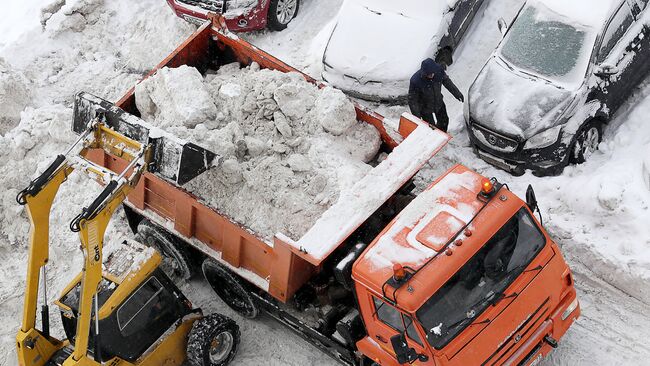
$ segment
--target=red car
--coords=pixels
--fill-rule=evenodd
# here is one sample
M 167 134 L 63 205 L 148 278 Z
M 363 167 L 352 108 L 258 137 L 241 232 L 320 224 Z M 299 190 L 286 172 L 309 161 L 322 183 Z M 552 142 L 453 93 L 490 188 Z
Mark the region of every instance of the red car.
M 206 19 L 209 12 L 219 13 L 225 16 L 227 25 L 230 30 L 241 32 L 263 29 L 267 27 L 273 30 L 284 30 L 290 21 L 297 15 L 299 7 L 299 0 L 166 0 L 177 15 L 190 23 L 201 24 Z

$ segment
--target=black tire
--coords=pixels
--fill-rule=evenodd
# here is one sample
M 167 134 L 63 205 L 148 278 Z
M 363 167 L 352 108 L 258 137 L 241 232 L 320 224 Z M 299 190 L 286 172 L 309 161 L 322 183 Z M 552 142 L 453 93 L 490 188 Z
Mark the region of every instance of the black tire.
M 291 20 L 297 16 L 299 10 L 300 0 L 271 0 L 268 11 L 267 20 L 268 29 L 279 31 L 286 29 Z
M 220 314 L 210 314 L 196 321 L 193 325 L 188 337 L 187 350 L 187 360 L 190 365 L 195 366 L 224 366 L 229 364 L 236 355 L 241 337 L 239 327 L 234 320 Z
M 437 54 L 435 60 L 436 62 L 447 67 L 453 64 L 453 52 L 451 48 L 447 47 L 440 49 Z
M 583 125 L 574 138 L 570 151 L 570 164 L 583 164 L 598 148 L 598 144 L 602 143 L 603 122 L 597 119 L 593 119 Z
M 176 283 L 184 281 L 189 279 L 193 276 L 194 272 L 190 254 L 185 246 L 186 244 L 182 242 L 156 225 L 145 219 L 138 226 L 136 238 L 140 242 L 159 251 L 163 258 L 161 269 Z
M 227 268 L 211 259 L 207 259 L 203 262 L 202 269 L 206 280 L 221 299 L 232 309 L 244 317 L 250 319 L 256 318 L 259 313 L 259 309 L 249 289 L 251 287 L 243 280 L 234 274 Z

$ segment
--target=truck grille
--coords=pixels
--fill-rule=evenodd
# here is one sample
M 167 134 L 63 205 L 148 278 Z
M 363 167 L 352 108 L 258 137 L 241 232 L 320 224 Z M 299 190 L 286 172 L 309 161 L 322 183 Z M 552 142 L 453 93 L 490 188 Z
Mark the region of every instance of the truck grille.
M 512 153 L 516 151 L 519 145 L 518 141 L 495 132 L 488 129 L 473 122 L 471 125 L 473 135 L 480 141 L 485 145 L 490 147 L 495 150 Z
M 206 10 L 215 12 L 219 13 L 223 13 L 225 11 L 224 6 L 225 8 L 225 0 L 177 0 L 178 2 L 193 6 L 199 7 Z

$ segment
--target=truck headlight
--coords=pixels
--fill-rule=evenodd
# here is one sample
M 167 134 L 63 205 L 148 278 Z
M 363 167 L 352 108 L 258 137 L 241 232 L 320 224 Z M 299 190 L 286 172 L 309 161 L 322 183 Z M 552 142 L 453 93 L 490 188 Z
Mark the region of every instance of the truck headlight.
M 561 318 L 563 321 L 567 319 L 571 314 L 577 308 L 579 303 L 577 298 L 575 298 L 569 305 L 562 314 L 561 317 Z
M 538 134 L 533 136 L 527 140 L 524 146 L 524 149 L 535 149 L 544 148 L 550 146 L 558 140 L 561 131 L 563 126 L 560 125 L 555 127 L 548 129 Z

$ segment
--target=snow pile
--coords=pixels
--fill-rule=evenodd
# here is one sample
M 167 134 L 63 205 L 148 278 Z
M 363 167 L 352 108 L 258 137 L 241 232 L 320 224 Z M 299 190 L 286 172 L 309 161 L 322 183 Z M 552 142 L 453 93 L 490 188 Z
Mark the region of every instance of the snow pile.
M 0 365 L 17 365 L 14 341 L 21 317 L 28 256 L 29 222 L 26 210 L 15 202 L 16 194 L 49 165 L 56 155 L 64 151 L 77 137 L 70 131 L 74 93 L 84 90 L 114 101 L 190 34 L 192 28 L 177 18 L 163 1 L 149 0 L 135 2 L 91 1 L 66 0 L 66 6 L 59 9 L 55 0 L 45 13 L 43 31 L 37 31 L 39 21 L 21 23 L 15 34 L 31 30 L 28 36 L 0 47 L 0 97 L 0 145 L 0 206 L 0 276 L 4 279 L 0 287 L 0 356 Z M 101 190 L 98 184 L 74 172 L 61 188 L 51 213 L 48 278 L 50 302 L 60 295 L 60 291 L 80 269 L 83 257 L 78 249 L 80 237 L 68 229 L 68 224 Z M 128 230 L 119 211 L 109 229 L 109 236 L 118 232 L 127 235 Z M 63 337 L 56 312 L 52 307 L 53 336 Z M 25 6 L 34 7 L 37 0 L 30 1 Z M 83 34 L 76 31 L 83 24 Z
M 28 104 L 30 99 L 30 93 L 26 81 L 22 75 L 12 69 L 10 65 L 2 58 L 0 58 L 0 135 L 4 134 L 9 130 L 16 126 L 20 120 L 20 114 Z
M 370 125 L 357 121 L 354 105 L 342 92 L 331 88 L 319 89 L 296 73 L 286 73 L 260 68 L 256 63 L 242 70 L 237 63 L 223 66 L 217 71 L 209 73 L 204 80 L 196 69 L 186 66 L 162 69 L 136 87 L 136 103 L 143 119 L 180 137 L 198 144 L 219 155 L 214 168 L 188 184 L 186 189 L 204 199 L 207 204 L 269 240 L 278 231 L 298 240 L 338 198 L 341 193 L 347 191 L 371 169 L 369 163 L 377 155 L 381 142 L 378 131 Z

